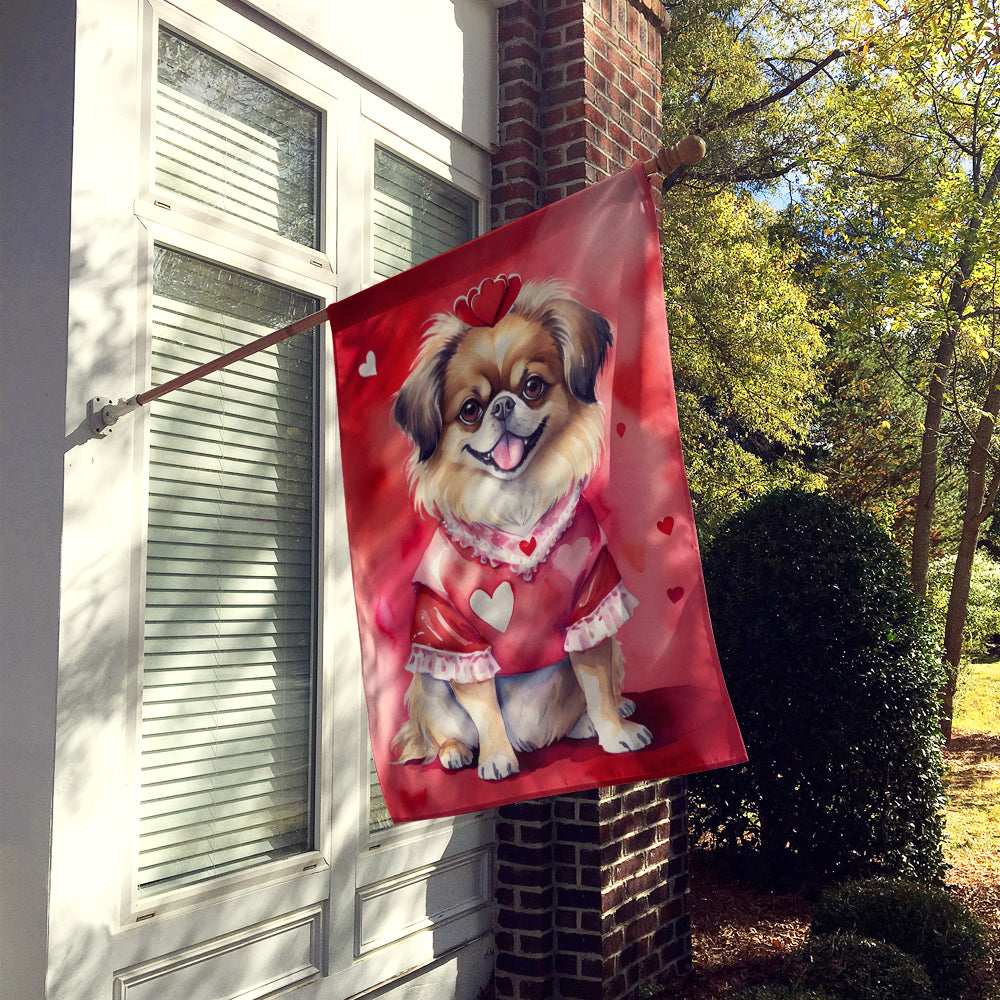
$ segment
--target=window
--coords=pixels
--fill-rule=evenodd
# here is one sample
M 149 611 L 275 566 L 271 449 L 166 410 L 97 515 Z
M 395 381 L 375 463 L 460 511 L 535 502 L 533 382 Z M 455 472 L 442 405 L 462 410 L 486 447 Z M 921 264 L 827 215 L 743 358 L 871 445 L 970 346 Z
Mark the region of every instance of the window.
M 150 413 L 150 456 L 142 716 L 139 894 L 187 884 L 311 848 L 312 728 L 314 694 L 315 412 L 314 337 L 309 333 L 284 342 L 164 397 Z M 152 377 L 156 385 L 317 309 L 315 299 L 158 246 L 154 266 Z
M 387 278 L 470 240 L 477 235 L 477 203 L 470 195 L 376 144 L 374 160 L 373 235 L 373 271 L 380 278 Z M 379 784 L 374 761 L 369 759 L 369 831 L 375 833 L 392 825 Z
M 316 687 L 317 347 L 313 332 L 295 337 L 169 394 L 151 408 L 140 756 L 137 886 L 139 899 L 313 849 L 313 758 Z M 319 112 L 161 26 L 159 38 L 154 140 L 156 190 L 178 194 L 217 213 L 221 220 L 315 247 L 319 231 Z M 159 244 L 153 257 L 151 383 L 155 386 L 319 308 L 316 297 Z
M 380 278 L 389 277 L 468 241 L 477 235 L 477 204 L 469 195 L 376 144 L 374 164 L 373 246 L 375 274 Z
M 157 187 L 222 211 L 233 218 L 310 247 L 318 247 L 319 112 L 193 44 L 163 26 L 159 29 L 155 122 L 155 180 Z
M 393 828 L 372 782 L 338 453 L 331 331 L 325 324 L 175 391 L 139 410 L 134 424 L 142 495 L 134 538 L 131 647 L 139 668 L 131 678 L 132 786 L 122 800 L 131 823 L 115 961 L 124 992 L 139 982 L 182 996 L 205 968 L 221 988 L 251 980 L 262 996 L 281 984 L 321 978 L 324 999 L 357 995 L 468 946 L 484 952 L 491 927 L 492 816 L 477 815 Z M 139 389 L 158 384 L 478 234 L 489 177 L 488 154 L 453 132 L 437 128 L 310 47 L 225 3 L 155 0 L 146 6 L 145 170 L 135 206 L 141 242 Z

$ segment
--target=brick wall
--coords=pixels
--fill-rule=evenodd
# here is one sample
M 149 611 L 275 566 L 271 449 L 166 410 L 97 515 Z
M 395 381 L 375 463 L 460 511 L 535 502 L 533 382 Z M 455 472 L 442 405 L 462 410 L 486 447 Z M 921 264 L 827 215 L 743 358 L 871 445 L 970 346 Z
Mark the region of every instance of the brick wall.
M 659 71 L 662 34 L 669 19 L 661 0 L 516 0 L 499 10 L 499 74 L 500 98 L 498 146 L 493 159 L 493 225 L 501 225 L 645 158 L 658 147 L 661 135 L 659 119 Z
M 502 807 L 497 823 L 496 928 L 496 997 L 520 1000 L 616 1000 L 630 996 L 642 985 L 681 975 L 690 968 L 690 925 L 687 908 L 688 875 L 687 864 L 686 784 L 683 778 L 607 788 Z
M 641 985 L 681 974 L 690 967 L 690 927 L 687 909 L 687 814 L 684 778 L 602 789 L 503 807 L 497 821 L 495 996 L 512 1000 L 623 1000 Z M 650 156 L 659 144 L 659 66 L 662 36 L 669 19 L 660 0 L 515 0 L 499 9 L 499 135 L 493 162 L 493 226 L 510 221 Z

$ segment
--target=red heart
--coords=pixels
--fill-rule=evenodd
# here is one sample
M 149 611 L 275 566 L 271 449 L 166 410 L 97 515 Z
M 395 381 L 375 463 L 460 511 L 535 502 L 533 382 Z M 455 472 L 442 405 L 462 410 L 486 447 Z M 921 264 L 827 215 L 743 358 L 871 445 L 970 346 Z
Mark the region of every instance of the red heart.
M 667 595 L 671 602 L 676 604 L 681 600 L 685 592 L 683 587 L 678 586 L 667 590 Z
M 616 427 L 617 432 L 619 437 L 623 437 L 626 429 L 626 425 L 620 421 Z
M 518 275 L 501 275 L 496 278 L 484 279 L 479 286 L 457 301 L 454 308 L 456 316 L 463 322 L 475 327 L 492 327 L 507 313 L 520 291 L 522 282 Z
M 527 540 L 523 540 L 519 542 L 519 547 L 526 556 L 531 556 L 535 549 L 537 544 L 537 540 L 533 537 Z
M 657 528 L 664 534 L 669 535 L 672 533 L 674 526 L 674 519 L 672 516 L 668 516 L 657 522 Z

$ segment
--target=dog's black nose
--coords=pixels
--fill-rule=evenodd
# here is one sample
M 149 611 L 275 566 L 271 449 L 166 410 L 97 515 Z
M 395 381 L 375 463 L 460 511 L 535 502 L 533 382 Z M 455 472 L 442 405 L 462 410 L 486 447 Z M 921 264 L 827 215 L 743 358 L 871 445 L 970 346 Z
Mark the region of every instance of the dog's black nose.
M 506 421 L 514 410 L 515 402 L 510 396 L 503 396 L 495 400 L 491 408 L 491 415 L 497 419 L 502 421 Z

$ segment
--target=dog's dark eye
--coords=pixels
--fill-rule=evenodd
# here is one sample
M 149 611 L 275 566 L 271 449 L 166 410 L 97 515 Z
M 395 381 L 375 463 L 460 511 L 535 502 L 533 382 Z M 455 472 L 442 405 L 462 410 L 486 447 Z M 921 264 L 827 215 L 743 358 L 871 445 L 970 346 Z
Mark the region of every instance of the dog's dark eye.
M 527 378 L 522 389 L 522 397 L 531 402 L 538 399 L 543 395 L 548 385 L 539 375 L 532 375 Z
M 463 404 L 459 412 L 459 419 L 464 423 L 468 425 L 475 424 L 480 418 L 483 412 L 483 408 L 479 401 L 470 397 Z

